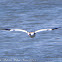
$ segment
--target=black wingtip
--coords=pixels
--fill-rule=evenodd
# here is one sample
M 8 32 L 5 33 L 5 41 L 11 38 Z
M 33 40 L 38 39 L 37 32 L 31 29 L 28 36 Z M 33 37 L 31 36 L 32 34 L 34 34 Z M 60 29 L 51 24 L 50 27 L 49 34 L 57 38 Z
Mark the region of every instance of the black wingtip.
M 6 29 L 4 30 L 9 30 L 10 31 L 12 29 Z
M 6 30 L 10 31 L 12 29 L 0 29 L 1 30 Z
M 57 27 L 59 28 L 54 28 L 51 30 L 53 30 L 61 28 L 62 27 Z

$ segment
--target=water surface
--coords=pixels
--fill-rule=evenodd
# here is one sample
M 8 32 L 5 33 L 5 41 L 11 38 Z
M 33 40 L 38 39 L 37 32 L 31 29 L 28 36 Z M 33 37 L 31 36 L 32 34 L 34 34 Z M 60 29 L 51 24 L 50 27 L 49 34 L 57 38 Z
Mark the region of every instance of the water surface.
M 0 61 L 3 62 L 7 61 L 16 62 L 20 61 L 21 62 L 62 62 L 62 29 L 60 28 L 60 29 L 52 31 L 41 32 L 37 33 L 35 38 L 31 38 L 25 33 L 20 32 L 16 32 L 2 31 L 1 29 L 0 34 Z M 15 28 L 24 29 L 30 32 L 30 31 L 34 31 L 40 29 L 46 28 L 50 29 L 49 28 L 61 27 L 62 25 L 62 0 L 0 0 L 0 28 L 13 28 L 11 29 Z

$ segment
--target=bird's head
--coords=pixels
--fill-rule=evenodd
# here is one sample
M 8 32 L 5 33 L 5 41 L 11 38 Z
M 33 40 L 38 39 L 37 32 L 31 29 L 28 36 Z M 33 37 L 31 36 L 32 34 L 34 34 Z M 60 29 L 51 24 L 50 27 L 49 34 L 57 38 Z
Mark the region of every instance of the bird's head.
M 31 38 L 35 37 L 35 34 L 37 33 L 33 32 L 29 32 L 28 34 Z

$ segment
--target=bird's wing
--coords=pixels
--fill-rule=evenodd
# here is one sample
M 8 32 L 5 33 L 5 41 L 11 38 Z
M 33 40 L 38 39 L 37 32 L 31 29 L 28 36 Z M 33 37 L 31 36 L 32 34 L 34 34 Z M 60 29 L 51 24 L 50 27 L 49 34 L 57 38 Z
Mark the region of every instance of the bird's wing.
M 53 29 L 40 29 L 40 30 L 35 31 L 36 34 L 37 32 L 41 32 L 41 31 L 51 31 L 51 30 L 54 30 L 59 28 L 53 28 Z M 60 28 L 60 27 L 59 27 Z
M 26 30 L 20 29 L 0 29 L 1 30 L 13 31 L 19 31 L 23 32 L 28 33 Z

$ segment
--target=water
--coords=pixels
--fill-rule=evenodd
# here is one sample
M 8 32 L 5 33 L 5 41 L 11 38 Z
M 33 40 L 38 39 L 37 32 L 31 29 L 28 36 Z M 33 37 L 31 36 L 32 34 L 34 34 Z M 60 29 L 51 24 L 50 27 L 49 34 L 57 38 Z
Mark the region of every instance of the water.
M 60 29 L 52 31 L 41 32 L 37 33 L 35 38 L 31 38 L 25 33 L 20 32 L 16 32 L 2 31 L 1 29 L 0 34 L 0 62 L 62 62 L 62 28 L 60 28 Z M 30 32 L 31 31 L 35 31 L 39 29 L 47 28 L 51 28 L 60 27 L 62 26 L 62 0 L 0 0 L 0 28 L 17 28 L 24 29 Z

